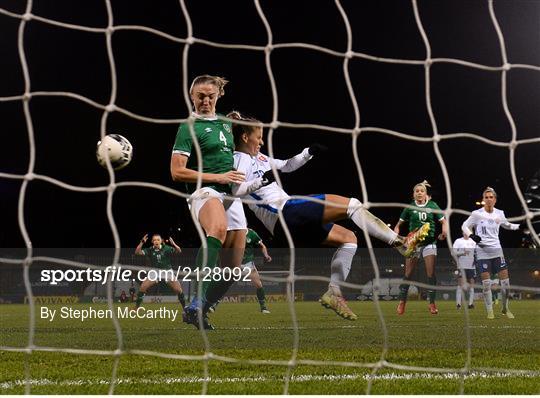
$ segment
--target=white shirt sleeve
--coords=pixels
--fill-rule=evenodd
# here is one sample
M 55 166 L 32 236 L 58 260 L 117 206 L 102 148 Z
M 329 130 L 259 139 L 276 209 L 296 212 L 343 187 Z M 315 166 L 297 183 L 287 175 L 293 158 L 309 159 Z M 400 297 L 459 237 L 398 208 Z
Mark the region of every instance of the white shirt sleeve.
M 477 222 L 474 214 L 471 214 L 467 220 L 462 224 L 462 230 L 464 234 L 468 237 L 469 236 L 473 233 L 471 229 L 471 228 L 475 226 Z
M 251 166 L 252 160 L 250 156 L 246 154 L 240 153 L 234 153 L 234 167 L 236 170 L 244 173 L 246 179 L 243 183 L 237 184 L 232 184 L 232 192 L 234 196 L 242 197 L 251 193 L 257 190 L 262 186 L 262 178 L 257 177 L 253 174 Z
M 520 224 L 517 224 L 508 222 L 504 213 L 504 211 L 501 211 L 502 215 L 502 220 L 500 226 L 508 230 L 519 230 L 519 228 Z
M 305 148 L 302 152 L 298 154 L 293 157 L 286 160 L 275 159 L 273 158 L 269 158 L 271 163 L 279 170 L 286 173 L 288 172 L 292 172 L 298 169 L 307 163 L 312 157 L 309 153 L 309 149 Z

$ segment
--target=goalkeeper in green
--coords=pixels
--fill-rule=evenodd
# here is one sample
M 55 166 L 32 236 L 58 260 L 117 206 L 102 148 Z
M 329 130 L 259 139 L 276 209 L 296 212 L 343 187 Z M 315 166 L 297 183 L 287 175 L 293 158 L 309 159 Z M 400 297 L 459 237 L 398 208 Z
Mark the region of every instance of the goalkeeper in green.
M 172 268 L 171 256 L 175 253 L 181 253 L 181 249 L 174 241 L 171 236 L 168 241 L 172 246 L 164 244 L 162 238 L 159 234 L 152 235 L 152 246 L 144 249 L 142 248 L 148 239 L 147 233 L 140 241 L 135 250 L 135 254 L 148 257 L 153 268 L 166 271 L 165 275 L 159 275 L 161 280 L 152 280 L 148 278 L 142 281 L 137 297 L 135 305 L 137 309 L 141 304 L 148 289 L 162 280 L 166 282 L 173 290 L 177 295 L 183 309 L 185 306 L 185 298 L 180 284 L 174 276 Z

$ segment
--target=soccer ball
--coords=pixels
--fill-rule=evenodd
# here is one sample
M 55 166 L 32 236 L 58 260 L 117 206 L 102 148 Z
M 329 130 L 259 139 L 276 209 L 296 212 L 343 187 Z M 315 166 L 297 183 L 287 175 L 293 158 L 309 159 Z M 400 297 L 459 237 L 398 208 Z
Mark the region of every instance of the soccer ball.
M 124 137 L 118 134 L 109 134 L 104 137 L 103 140 L 98 141 L 97 145 L 96 156 L 99 164 L 106 168 L 107 166 L 106 161 L 106 157 L 108 157 L 114 170 L 119 170 L 127 166 L 131 161 L 133 153 L 133 148 L 130 142 Z

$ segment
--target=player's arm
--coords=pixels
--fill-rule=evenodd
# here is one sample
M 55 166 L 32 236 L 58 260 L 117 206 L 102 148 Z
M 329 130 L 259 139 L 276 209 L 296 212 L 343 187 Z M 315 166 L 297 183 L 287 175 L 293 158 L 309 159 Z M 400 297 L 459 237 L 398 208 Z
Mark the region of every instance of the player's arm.
M 286 173 L 295 171 L 304 165 L 314 156 L 319 156 L 326 152 L 327 148 L 322 145 L 316 143 L 309 146 L 311 147 L 306 148 L 300 153 L 291 158 L 284 160 L 270 158 L 270 162 L 271 162 L 275 165 L 276 169 Z
M 476 218 L 472 213 L 467 220 L 462 224 L 462 231 L 467 237 L 471 237 L 471 235 L 474 235 L 472 230 L 476 225 Z
M 176 253 L 181 253 L 182 251 L 180 247 L 176 244 L 172 237 L 169 237 L 168 242 L 174 249 Z
M 199 172 L 186 167 L 188 156 L 178 153 L 173 153 L 171 157 L 171 163 L 170 168 L 173 181 L 178 182 L 196 183 L 200 175 L 202 183 L 213 183 L 220 184 L 239 183 L 244 181 L 244 174 L 234 170 L 221 174 L 207 173 Z
M 400 218 L 394 227 L 394 232 L 398 234 L 399 236 L 400 230 L 401 225 L 405 222 L 404 220 Z
M 257 178 L 252 172 L 251 167 L 251 158 L 249 155 L 238 152 L 234 154 L 234 169 L 246 176 L 246 181 L 232 185 L 232 192 L 234 196 L 242 197 L 254 192 L 260 188 L 269 184 L 274 181 L 271 169 L 262 176 Z
M 266 262 L 270 262 L 272 261 L 272 257 L 269 255 L 268 250 L 268 249 L 265 244 L 261 241 L 260 240 L 259 245 L 261 248 L 262 253 L 263 253 L 265 263 Z
M 148 234 L 145 234 L 141 240 L 140 241 L 135 250 L 135 254 L 138 255 L 144 255 L 144 250 L 143 252 L 142 247 L 147 240 L 148 238 Z
M 502 227 L 505 229 L 510 230 L 519 230 L 520 228 L 520 224 L 510 223 L 506 218 L 503 211 L 503 220 L 500 225 Z
M 439 221 L 441 225 L 441 234 L 439 234 L 438 238 L 439 240 L 443 240 L 446 239 L 447 234 L 448 230 L 448 225 L 447 221 L 445 217 L 442 217 Z

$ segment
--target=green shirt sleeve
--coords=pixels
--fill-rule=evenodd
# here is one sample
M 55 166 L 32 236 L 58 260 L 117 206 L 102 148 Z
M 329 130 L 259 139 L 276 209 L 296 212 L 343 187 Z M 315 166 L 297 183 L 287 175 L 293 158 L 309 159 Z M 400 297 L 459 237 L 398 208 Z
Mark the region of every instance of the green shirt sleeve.
M 144 248 L 146 249 L 142 249 L 142 253 L 146 256 L 149 255 L 148 248 Z
M 260 246 L 260 245 L 262 241 L 262 240 L 259 235 L 255 232 L 253 232 L 254 234 L 253 241 L 255 246 Z
M 435 215 L 437 219 L 439 221 L 444 218 L 444 214 L 440 213 L 436 213 Z M 442 210 L 436 202 L 432 201 L 433 206 L 431 207 L 436 210 Z
M 190 156 L 192 148 L 193 143 L 191 135 L 188 124 L 181 124 L 178 129 L 175 141 L 173 148 L 173 152 L 182 154 L 188 156 Z
M 407 222 L 409 221 L 410 213 L 410 209 L 408 208 L 404 208 L 402 212 L 401 211 L 400 219 L 405 221 Z

